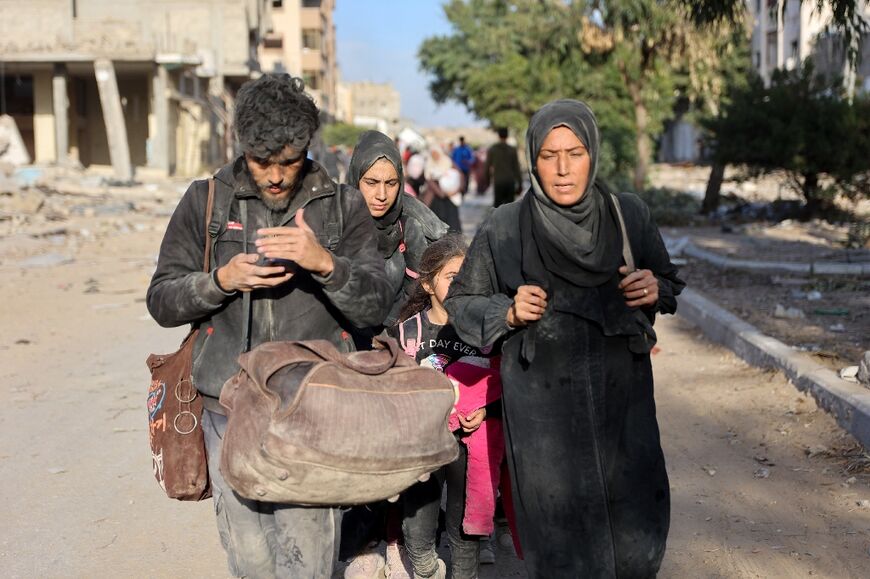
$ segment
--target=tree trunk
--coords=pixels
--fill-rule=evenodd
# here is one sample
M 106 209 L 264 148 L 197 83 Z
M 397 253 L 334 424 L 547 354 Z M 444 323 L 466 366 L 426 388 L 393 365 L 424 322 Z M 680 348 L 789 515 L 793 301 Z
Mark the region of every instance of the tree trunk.
M 806 201 L 804 216 L 806 220 L 822 216 L 832 208 L 832 200 L 823 197 L 819 185 L 818 178 L 818 174 L 812 173 L 804 174 L 804 181 L 802 187 L 802 192 Z
M 712 167 L 700 213 L 706 215 L 715 212 L 718 208 L 720 200 L 720 192 L 722 183 L 724 178 L 725 164 L 718 162 L 714 162 Z
M 633 82 L 627 82 L 627 87 L 633 103 L 635 119 L 636 159 L 633 183 L 635 191 L 640 192 L 644 190 L 651 154 L 651 145 L 647 130 L 649 122 L 649 117 L 646 105 L 641 96 L 641 87 Z

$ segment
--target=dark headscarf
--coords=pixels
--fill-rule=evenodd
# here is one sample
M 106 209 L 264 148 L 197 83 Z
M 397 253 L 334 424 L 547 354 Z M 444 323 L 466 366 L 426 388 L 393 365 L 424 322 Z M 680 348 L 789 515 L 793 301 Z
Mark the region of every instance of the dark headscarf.
M 598 286 L 613 277 L 621 262 L 622 242 L 617 219 L 610 200 L 604 195 L 596 181 L 600 136 L 596 120 L 590 108 L 580 101 L 564 99 L 552 102 L 543 107 L 532 117 L 527 134 L 527 152 L 530 168 L 531 187 L 523 202 L 521 225 L 524 241 L 523 270 L 529 280 L 547 287 L 549 275 L 559 276 L 573 285 L 584 287 Z M 586 147 L 590 160 L 590 169 L 584 193 L 578 203 L 569 207 L 560 206 L 545 194 L 537 176 L 536 161 L 546 136 L 556 127 L 568 127 Z
M 603 184 L 596 181 L 600 136 L 595 117 L 587 105 L 579 101 L 566 99 L 552 102 L 544 106 L 532 117 L 527 134 L 527 151 L 530 168 L 531 187 L 523 199 L 520 215 L 520 230 L 522 241 L 522 271 L 526 283 L 540 286 L 548 292 L 548 301 L 571 300 L 571 311 L 600 325 L 604 335 L 629 335 L 630 350 L 637 352 L 648 352 L 655 339 L 650 322 L 642 312 L 629 308 L 618 286 L 623 244 L 618 218 L 611 195 Z M 553 129 L 562 126 L 569 128 L 585 146 L 590 157 L 590 170 L 584 194 L 575 205 L 567 207 L 559 205 L 549 198 L 543 190 L 536 171 L 536 160 L 546 137 Z M 525 329 L 522 350 L 523 359 L 529 363 L 534 359 L 536 323 Z M 556 286 L 574 297 L 554 295 L 559 291 Z
M 382 255 L 386 259 L 393 255 L 400 245 L 402 238 L 400 219 L 403 210 L 402 203 L 404 185 L 403 180 L 403 168 L 400 154 L 393 140 L 380 132 L 371 130 L 363 133 L 360 137 L 349 164 L 347 180 L 351 186 L 359 188 L 359 183 L 365 173 L 381 158 L 387 159 L 396 169 L 399 181 L 399 192 L 394 203 L 383 216 L 375 219 L 378 236 L 378 248 Z

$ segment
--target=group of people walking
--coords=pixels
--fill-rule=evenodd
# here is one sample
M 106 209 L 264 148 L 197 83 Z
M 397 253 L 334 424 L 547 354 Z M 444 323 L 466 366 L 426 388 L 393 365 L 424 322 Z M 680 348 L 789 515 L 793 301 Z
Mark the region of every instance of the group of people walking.
M 599 133 L 593 112 L 581 101 L 563 100 L 547 104 L 532 117 L 527 134 L 530 188 L 520 200 L 506 202 L 492 213 L 470 243 L 405 189 L 405 166 L 393 139 L 372 130 L 361 136 L 349 163 L 347 185 L 338 185 L 305 153 L 318 127 L 318 110 L 299 82 L 286 75 L 265 75 L 241 87 L 236 100 L 235 128 L 242 155 L 215 175 L 215 205 L 211 224 L 205 225 L 207 181 L 193 182 L 170 220 L 147 298 L 150 313 L 163 326 L 199 324 L 192 376 L 204 402 L 203 422 L 218 529 L 234 577 L 329 578 L 340 553 L 349 563 L 346 576 L 477 578 L 480 536 L 491 533 L 498 495 L 513 522 L 516 543 L 530 577 L 654 577 L 662 561 L 669 524 L 669 488 L 656 420 L 650 359 L 656 313 L 673 313 L 682 285 L 647 207 L 634 194 L 611 194 L 597 176 Z M 357 507 L 308 507 L 258 502 L 238 497 L 220 475 L 218 459 L 226 418 L 217 398 L 225 381 L 239 369 L 235 358 L 248 347 L 276 340 L 328 340 L 345 352 L 372 347 L 373 336 L 392 335 L 415 361 L 448 375 L 458 387 L 458 402 L 449 423 L 461 450 L 459 460 L 406 490 L 398 503 Z M 436 553 L 442 489 L 447 486 L 445 527 L 450 549 L 449 566 Z M 202 271 L 203 247 L 208 235 L 214 248 L 208 274 Z M 381 539 L 387 543 L 386 558 L 373 546 Z

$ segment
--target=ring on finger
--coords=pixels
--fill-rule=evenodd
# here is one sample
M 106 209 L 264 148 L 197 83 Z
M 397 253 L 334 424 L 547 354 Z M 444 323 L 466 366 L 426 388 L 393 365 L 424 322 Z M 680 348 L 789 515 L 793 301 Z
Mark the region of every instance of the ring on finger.
M 644 288 L 643 290 L 643 294 L 645 297 L 648 296 L 649 292 L 647 288 Z

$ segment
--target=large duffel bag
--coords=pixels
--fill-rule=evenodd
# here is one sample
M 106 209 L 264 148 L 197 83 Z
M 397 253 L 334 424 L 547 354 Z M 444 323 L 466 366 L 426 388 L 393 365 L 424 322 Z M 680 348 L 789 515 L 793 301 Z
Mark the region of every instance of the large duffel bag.
M 455 401 L 454 388 L 449 379 L 435 370 L 420 367 L 402 353 L 394 339 L 384 339 L 381 350 L 342 354 L 328 341 L 272 342 L 263 344 L 239 357 L 241 371 L 224 385 L 219 401 L 227 411 L 228 425 L 223 439 L 220 470 L 232 488 L 243 497 L 261 501 L 307 505 L 351 505 L 375 502 L 399 494 L 423 476 L 458 458 L 458 447 L 446 424 Z

